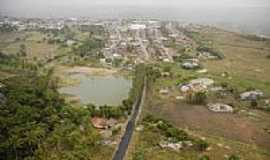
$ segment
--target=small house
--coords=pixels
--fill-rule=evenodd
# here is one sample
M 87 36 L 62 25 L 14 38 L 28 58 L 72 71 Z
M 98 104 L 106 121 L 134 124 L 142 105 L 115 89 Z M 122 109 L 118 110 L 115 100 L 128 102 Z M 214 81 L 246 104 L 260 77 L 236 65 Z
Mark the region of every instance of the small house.
M 107 122 L 105 121 L 108 121 L 104 118 L 95 117 L 91 118 L 91 122 L 95 128 L 100 129 L 107 129 Z

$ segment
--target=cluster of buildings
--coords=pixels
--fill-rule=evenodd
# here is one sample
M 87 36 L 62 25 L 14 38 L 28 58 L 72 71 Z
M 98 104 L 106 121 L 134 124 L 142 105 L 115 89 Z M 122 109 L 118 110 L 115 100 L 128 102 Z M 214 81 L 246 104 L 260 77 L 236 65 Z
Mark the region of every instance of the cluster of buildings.
M 56 30 L 60 30 L 64 28 L 64 26 L 69 26 L 96 25 L 104 25 L 107 21 L 94 20 L 89 18 L 22 18 L 10 17 L 0 16 L 0 26 L 7 24 L 11 26 L 17 27 L 17 28 L 19 31 L 35 29 L 47 29 L 52 30 L 52 29 Z
M 185 35 L 179 28 L 182 27 L 180 23 L 165 22 L 157 20 L 116 20 L 106 24 L 105 26 L 108 31 L 109 35 L 108 42 L 103 52 L 106 58 L 115 59 L 121 59 L 134 62 L 136 63 L 140 63 L 151 60 L 158 60 L 166 62 L 173 62 L 173 56 L 177 55 L 177 50 L 169 46 L 170 43 L 174 43 L 184 45 L 192 45 L 192 40 Z
M 100 58 L 100 62 L 110 64 L 115 60 L 120 60 L 126 64 L 139 63 L 155 60 L 167 62 L 173 62 L 175 56 L 179 55 L 179 49 L 172 46 L 183 46 L 187 50 L 193 48 L 194 41 L 184 33 L 183 28 L 190 28 L 187 24 L 183 24 L 178 22 L 170 22 L 155 20 L 127 19 L 121 20 L 117 19 L 107 20 L 95 20 L 88 18 L 24 18 L 0 17 L 0 26 L 6 24 L 16 27 L 18 31 L 29 30 L 37 30 L 41 29 L 48 30 L 61 30 L 66 26 L 87 26 L 91 26 L 102 27 L 106 33 L 106 44 L 102 51 L 104 58 Z M 185 63 L 184 65 L 188 68 L 198 67 L 198 64 L 192 63 Z M 69 47 L 75 42 L 71 41 L 66 42 Z M 193 26 L 194 30 L 198 29 L 198 26 Z

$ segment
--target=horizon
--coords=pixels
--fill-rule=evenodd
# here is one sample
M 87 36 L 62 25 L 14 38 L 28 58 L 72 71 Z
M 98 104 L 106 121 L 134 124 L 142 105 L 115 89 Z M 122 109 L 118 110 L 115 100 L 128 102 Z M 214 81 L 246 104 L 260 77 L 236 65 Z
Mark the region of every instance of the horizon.
M 239 29 L 244 32 L 252 33 L 260 35 L 270 36 L 270 19 L 268 18 L 270 15 L 270 2 L 263 0 L 258 2 L 254 0 L 238 0 L 234 1 L 230 0 L 223 0 L 219 1 L 207 0 L 203 2 L 199 2 L 198 0 L 189 0 L 191 1 L 184 0 L 180 1 L 172 0 L 168 2 L 163 0 L 159 0 L 154 2 L 150 0 L 143 1 L 139 0 L 135 2 L 133 1 L 113 0 L 114 1 L 104 0 L 101 1 L 93 0 L 88 1 L 84 0 L 73 0 L 66 2 L 59 0 L 51 2 L 47 2 L 43 0 L 20 0 L 22 1 L 14 0 L 2 0 L 0 7 L 0 15 L 24 18 L 65 18 L 72 17 L 76 18 L 83 17 L 87 17 L 95 19 L 122 19 L 135 18 L 169 20 L 178 21 L 182 21 L 190 23 L 216 25 L 221 26 L 234 31 Z

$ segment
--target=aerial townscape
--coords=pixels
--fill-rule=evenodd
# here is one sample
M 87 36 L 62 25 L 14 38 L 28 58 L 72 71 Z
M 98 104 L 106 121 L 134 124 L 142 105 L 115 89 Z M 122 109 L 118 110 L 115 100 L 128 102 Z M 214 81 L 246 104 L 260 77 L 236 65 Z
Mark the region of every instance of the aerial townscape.
M 0 16 L 0 160 L 156 160 L 270 160 L 270 38 L 250 34 L 234 32 L 213 26 L 179 21 L 144 18 L 98 19 L 85 17 L 75 18 L 21 18 L 9 16 Z

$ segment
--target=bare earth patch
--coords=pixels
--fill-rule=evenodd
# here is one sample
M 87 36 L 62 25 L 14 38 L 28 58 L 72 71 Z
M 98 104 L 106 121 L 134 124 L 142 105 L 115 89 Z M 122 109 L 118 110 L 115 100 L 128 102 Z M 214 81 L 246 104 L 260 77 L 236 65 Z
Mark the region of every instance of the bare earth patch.
M 119 71 L 116 69 L 98 68 L 84 67 L 80 66 L 70 67 L 64 66 L 60 66 L 55 69 L 57 70 L 55 70 L 58 75 L 61 74 L 80 74 L 93 75 L 104 76 L 116 74 Z
M 111 75 L 116 73 L 117 71 L 117 70 L 102 68 L 97 68 L 81 67 L 74 67 L 66 71 L 69 73 L 79 73 L 83 74 L 96 75 Z
M 154 105 L 150 108 L 150 112 L 159 113 L 159 115 L 171 121 L 176 125 L 182 128 L 187 128 L 201 132 L 206 135 L 211 135 L 218 136 L 251 144 L 255 144 L 260 147 L 270 150 L 270 135 L 265 132 L 263 128 L 268 126 L 270 119 L 265 113 L 260 112 L 256 113 L 259 115 L 255 118 L 237 114 L 221 113 L 215 113 L 210 111 L 204 106 L 199 106 L 183 104 L 171 103 L 167 103 L 165 104 L 160 104 Z

